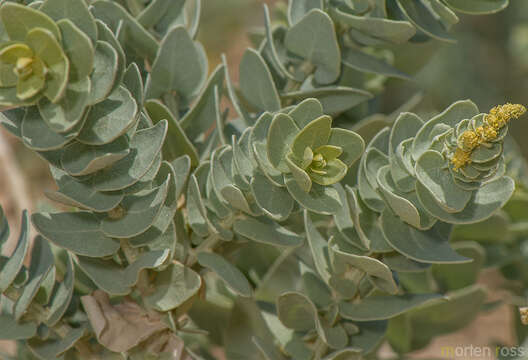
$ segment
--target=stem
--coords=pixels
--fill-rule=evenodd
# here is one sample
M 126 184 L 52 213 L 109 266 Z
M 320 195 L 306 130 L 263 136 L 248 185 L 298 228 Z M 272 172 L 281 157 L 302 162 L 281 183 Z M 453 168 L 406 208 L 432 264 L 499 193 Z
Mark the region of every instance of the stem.
M 264 277 L 257 287 L 256 292 L 264 288 L 266 284 L 270 281 L 273 276 L 278 269 L 290 255 L 294 253 L 297 249 L 296 247 L 290 247 L 280 254 L 266 273 Z
M 302 81 L 298 81 L 288 78 L 287 82 L 283 89 L 283 93 L 286 94 L 297 91 L 301 86 L 302 85 Z M 315 69 L 314 65 L 307 61 L 305 61 L 299 66 L 299 70 L 305 75 L 304 78 L 305 79 L 311 74 L 313 73 Z M 294 99 L 291 99 L 287 101 L 285 105 L 291 105 L 294 101 Z
M 197 260 L 197 254 L 200 252 L 208 250 L 213 248 L 217 245 L 220 240 L 220 239 L 217 234 L 212 234 L 207 238 L 199 245 L 195 248 L 190 251 L 190 254 L 186 262 L 186 266 L 191 267 L 196 264 Z
M 314 348 L 314 352 L 315 356 L 314 358 L 315 360 L 319 360 L 322 359 L 328 348 L 324 341 L 319 338 L 316 341 Z

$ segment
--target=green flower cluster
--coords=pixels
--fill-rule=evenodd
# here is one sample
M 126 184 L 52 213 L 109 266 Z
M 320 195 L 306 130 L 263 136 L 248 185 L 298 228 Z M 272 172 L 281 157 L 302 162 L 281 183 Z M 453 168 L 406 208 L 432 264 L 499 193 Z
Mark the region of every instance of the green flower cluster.
M 314 118 L 297 116 L 297 112 L 293 109 L 290 115 L 282 113 L 275 116 L 270 126 L 267 142 L 267 154 L 271 163 L 276 169 L 285 174 L 291 174 L 302 189 L 306 192 L 310 191 L 313 183 L 325 186 L 334 184 L 343 179 L 348 169 L 359 157 L 364 149 L 364 140 L 357 134 L 349 130 L 332 128 L 332 117 L 325 115 Z M 310 104 L 317 106 L 315 98 L 298 106 L 301 108 Z
M 44 7 L 42 11 L 14 3 L 8 2 L 3 5 L 0 10 L 0 15 L 4 28 L 3 41 L 0 46 L 0 105 L 8 107 L 36 104 L 44 98 L 48 101 L 55 104 L 60 102 L 65 96 L 68 83 L 83 80 L 92 72 L 93 62 L 93 46 L 89 37 L 71 21 L 55 13 L 46 14 L 46 10 L 51 6 Z M 81 50 L 81 54 L 76 55 L 72 52 Z M 95 21 L 91 27 L 95 34 Z M 87 8 L 85 8 L 89 20 L 90 18 Z M 49 16 L 55 15 L 58 21 Z M 84 5 L 82 1 L 78 4 Z

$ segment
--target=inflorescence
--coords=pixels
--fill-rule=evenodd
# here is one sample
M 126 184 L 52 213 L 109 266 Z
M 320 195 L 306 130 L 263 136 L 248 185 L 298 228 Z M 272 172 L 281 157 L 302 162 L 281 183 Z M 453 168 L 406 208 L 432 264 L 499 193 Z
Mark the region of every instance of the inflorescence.
M 474 149 L 483 144 L 491 142 L 497 138 L 500 130 L 509 123 L 510 119 L 517 119 L 525 113 L 526 109 L 523 105 L 508 103 L 504 105 L 498 105 L 491 109 L 489 113 L 485 116 L 483 125 L 478 127 L 474 130 L 467 130 L 463 132 L 460 138 L 459 144 L 451 159 L 455 171 L 466 165 L 471 163 L 471 154 Z

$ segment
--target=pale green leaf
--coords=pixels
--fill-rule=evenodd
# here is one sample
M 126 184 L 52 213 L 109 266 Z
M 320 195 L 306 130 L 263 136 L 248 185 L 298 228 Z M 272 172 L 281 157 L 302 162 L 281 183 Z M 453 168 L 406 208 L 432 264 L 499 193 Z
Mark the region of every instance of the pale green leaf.
M 333 22 L 327 14 L 321 10 L 313 8 L 310 12 L 288 30 L 285 39 L 285 46 L 291 52 L 304 58 L 317 67 L 315 73 L 315 80 L 321 84 L 328 84 L 336 81 L 340 73 L 340 60 L 341 56 Z
M 29 248 L 29 238 L 30 224 L 29 224 L 27 211 L 24 211 L 22 215 L 21 228 L 19 237 L 16 244 L 16 247 L 10 256 L 2 264 L 0 280 L 0 293 L 3 293 L 12 283 L 16 278 L 23 266 L 26 255 Z M 0 234 L 0 238 L 2 242 L 7 241 L 9 234 L 9 229 L 6 218 L 4 217 L 2 212 L 3 225 Z
M 286 162 L 286 158 L 290 149 L 290 147 L 295 137 L 299 131 L 299 129 L 291 117 L 285 114 L 280 113 L 274 116 L 269 129 L 267 141 L 268 157 L 271 164 L 282 172 L 288 172 L 289 168 Z
M 327 240 L 324 239 L 311 220 L 309 212 L 305 209 L 304 214 L 304 223 L 308 242 L 315 266 L 317 271 L 323 280 L 328 283 L 332 275 L 331 263 Z
M 290 0 L 288 6 L 288 20 L 291 26 L 300 21 L 310 10 L 315 9 L 319 9 L 323 10 L 323 0 Z
M 318 276 L 311 272 L 307 271 L 302 276 L 303 286 L 306 294 L 315 305 L 320 308 L 326 308 L 332 304 L 333 300 L 331 290 L 325 282 L 321 280 Z
M 321 185 L 326 186 L 334 184 L 342 180 L 345 176 L 347 172 L 348 168 L 341 160 L 337 159 L 327 161 L 326 167 L 324 169 L 325 173 L 324 175 L 309 171 L 309 175 L 313 182 Z
M 399 216 L 401 220 L 421 230 L 426 230 L 433 226 L 436 221 L 436 219 L 427 213 L 420 201 L 419 201 L 415 192 L 405 194 L 397 190 L 393 181 L 390 175 L 390 166 L 383 166 L 378 172 L 378 176 L 377 177 L 380 191 L 383 195 L 387 205 Z
M 257 51 L 251 49 L 247 49 L 242 58 L 239 69 L 240 73 L 240 87 L 241 93 L 250 104 L 262 111 L 278 111 L 281 107 L 280 99 L 271 74 L 264 60 Z
M 368 321 L 389 319 L 418 307 L 444 300 L 440 294 L 406 294 L 404 295 L 382 296 L 375 296 L 366 298 L 357 303 L 352 303 L 340 302 L 340 313 L 344 318 L 356 321 Z
M 94 42 L 97 40 L 97 28 L 93 16 L 88 10 L 86 3 L 82 0 L 47 0 L 40 6 L 39 10 L 46 14 L 54 20 L 58 22 L 62 19 L 67 19 L 77 26 L 80 30 Z
M 28 109 L 24 117 L 21 128 L 22 132 L 22 138 L 26 146 L 34 150 L 46 151 L 59 149 L 72 140 L 76 134 L 78 125 L 70 132 L 62 134 L 56 132 L 49 128 L 45 121 L 43 121 L 37 107 L 28 108 Z
M 50 32 L 50 33 L 56 40 L 60 41 L 61 37 L 60 30 L 53 20 L 45 14 L 39 11 L 23 5 L 10 2 L 2 5 L 0 12 L 0 16 L 2 19 L 3 27 L 9 36 L 10 40 L 16 40 L 23 41 L 31 30 L 36 28 L 40 28 Z
M 191 269 L 179 264 L 172 264 L 169 268 L 159 273 L 152 286 L 155 290 L 153 294 L 147 296 L 145 300 L 150 306 L 159 311 L 165 312 L 177 308 L 195 296 L 196 296 L 202 285 L 202 280 L 200 276 Z
M 336 241 L 330 239 L 329 244 L 330 255 L 335 271 L 342 272 L 340 269 L 346 270 L 347 265 L 363 271 L 375 280 L 375 284 L 384 291 L 393 294 L 398 293 L 398 287 L 393 277 L 390 269 L 385 264 L 378 260 L 369 256 L 363 256 L 352 253 L 340 248 Z
M 189 183 L 187 187 L 187 192 L 186 197 L 187 203 L 188 221 L 190 225 L 194 232 L 203 237 L 207 236 L 209 233 L 210 224 L 207 218 L 206 210 L 205 206 L 202 201 L 202 197 L 200 191 L 197 180 L 194 174 L 189 178 Z
M 304 331 L 314 329 L 316 324 L 317 311 L 314 304 L 305 296 L 303 294 L 296 292 L 287 292 L 280 295 L 277 299 L 277 311 L 280 321 L 288 328 L 299 331 Z
M 331 130 L 332 118 L 328 116 L 324 115 L 308 123 L 295 137 L 292 144 L 292 152 L 297 158 L 302 159 L 306 148 L 308 147 L 315 151 L 319 147 L 327 144 L 330 136 Z
M 128 147 L 129 143 L 123 135 L 110 143 L 102 146 L 95 146 L 83 144 L 78 142 L 74 142 L 66 147 L 61 158 L 61 163 L 65 171 L 74 176 L 78 176 L 90 174 L 109 166 L 122 159 L 131 152 Z
M 57 192 L 45 192 L 46 196 L 50 199 L 69 206 L 73 206 L 97 212 L 104 212 L 109 211 L 116 207 L 122 200 L 125 195 L 121 192 L 105 193 L 99 192 L 89 185 L 78 181 L 74 178 L 68 175 L 63 171 L 53 167 L 52 166 L 51 171 L 59 189 Z
M 322 104 L 318 100 L 314 98 L 309 98 L 302 101 L 289 112 L 288 114 L 295 122 L 298 128 L 302 129 L 312 121 L 324 115 L 323 110 Z
M 439 206 L 436 203 L 430 192 L 417 182 L 417 193 L 420 200 L 428 212 L 443 221 L 455 224 L 468 224 L 480 222 L 490 217 L 498 210 L 504 206 L 513 193 L 515 188 L 514 181 L 510 178 L 506 176 L 486 184 L 476 191 L 474 191 L 468 204 L 462 211 L 454 214 L 446 212 Z
M 413 141 L 412 152 L 412 156 L 415 161 L 426 151 L 430 148 L 432 142 L 435 136 L 439 134 L 437 130 L 439 125 L 445 124 L 448 127 L 455 127 L 457 123 L 464 119 L 470 119 L 479 113 L 477 106 L 469 100 L 455 102 L 445 110 L 425 123 L 416 135 Z
M 145 28 L 150 28 L 156 26 L 169 11 L 172 6 L 175 10 L 170 11 L 170 14 L 177 13 L 181 12 L 185 3 L 185 0 L 156 0 L 149 3 L 141 12 L 137 17 L 138 22 Z
M 292 246 L 294 247 L 299 246 L 303 243 L 303 238 L 295 233 L 266 218 L 249 218 L 236 220 L 234 223 L 233 228 L 236 233 L 254 241 L 270 245 L 289 247 Z
M 21 100 L 26 100 L 30 99 L 38 94 L 45 86 L 45 78 L 37 74 L 33 73 L 28 77 L 24 79 L 19 79 L 17 83 L 16 90 L 16 96 Z
M 366 35 L 386 41 L 398 44 L 405 43 L 416 34 L 416 30 L 412 24 L 406 21 L 387 19 L 382 17 L 364 16 L 356 16 L 342 11 L 335 7 L 330 7 L 330 16 L 339 24 L 356 30 Z
M 198 261 L 201 265 L 212 270 L 216 274 L 225 282 L 227 286 L 237 294 L 246 297 L 251 297 L 253 292 L 252 287 L 242 272 L 236 267 L 228 261 L 219 255 L 212 253 L 202 252 L 197 254 Z
M 436 223 L 430 230 L 425 231 L 421 231 L 403 222 L 390 210 L 387 207 L 382 214 L 381 219 L 382 228 L 386 239 L 390 245 L 400 253 L 416 261 L 427 263 L 463 263 L 471 260 L 460 255 L 453 250 L 448 242 L 452 225 L 441 222 Z
M 423 125 L 424 121 L 419 117 L 415 114 L 406 112 L 400 114 L 395 120 L 390 133 L 389 144 L 389 153 L 391 156 L 396 153 L 398 147 L 403 141 L 414 137 Z
M 49 303 L 49 312 L 45 322 L 47 326 L 54 326 L 63 316 L 70 304 L 73 295 L 75 275 L 75 268 L 70 254 L 66 254 L 66 271 L 62 280 L 57 286 Z
M 26 312 L 37 293 L 42 283 L 54 265 L 54 258 L 48 242 L 44 238 L 37 236 L 33 242 L 31 259 L 32 259 L 31 263 L 29 267 L 28 279 L 23 288 L 20 295 L 16 301 L 13 308 L 13 312 L 15 319 L 19 320 Z
M 455 41 L 447 32 L 443 25 L 437 18 L 437 14 L 431 11 L 426 5 L 419 1 L 407 0 L 396 0 L 397 4 L 402 12 L 412 24 L 424 33 L 436 39 L 452 42 Z
M 72 22 L 68 19 L 63 19 L 57 23 L 62 32 L 63 42 L 62 42 L 64 51 L 70 61 L 70 77 L 71 81 L 78 81 L 83 79 L 90 75 L 93 69 L 95 52 L 94 46 L 88 36 L 84 33 Z M 76 2 L 78 1 L 84 4 L 84 2 L 79 0 L 75 0 L 71 2 Z
M 125 196 L 119 207 L 116 211 L 119 212 L 123 211 L 123 215 L 115 219 L 112 214 L 108 214 L 101 222 L 101 231 L 108 236 L 115 238 L 127 238 L 139 235 L 147 230 L 153 223 L 156 218 L 159 214 L 167 196 L 168 185 L 170 178 L 168 178 L 162 185 L 151 190 L 147 190 L 134 194 Z
M 443 0 L 448 6 L 459 12 L 471 14 L 475 15 L 479 15 L 490 14 L 498 12 L 506 8 L 509 4 L 509 0 L 467 0 L 463 1 L 451 0 Z
M 254 214 L 248 201 L 241 190 L 234 185 L 228 184 L 221 188 L 220 192 L 222 196 L 227 202 L 230 206 L 251 215 L 257 215 L 259 214 Z
M 151 63 L 155 60 L 159 45 L 154 36 L 139 24 L 136 19 L 131 16 L 122 6 L 117 3 L 99 0 L 91 4 L 90 10 L 95 17 L 108 25 L 115 33 L 118 27 L 124 27 L 125 35 L 123 41 L 126 47 L 130 48 L 140 56 L 148 59 Z
M 52 130 L 58 132 L 67 132 L 80 125 L 80 122 L 84 121 L 88 108 L 90 97 L 91 82 L 87 77 L 75 83 L 70 83 L 66 89 L 64 98 L 57 103 L 53 103 L 44 97 L 39 101 L 38 106 L 39 112 L 43 119 Z
M 295 179 L 291 176 L 287 175 L 285 178 L 286 186 L 291 196 L 305 208 L 313 212 L 321 214 L 330 215 L 338 212 L 342 205 L 339 198 L 339 195 L 335 189 L 331 186 L 322 186 L 317 184 L 313 184 L 310 192 L 306 192 L 300 187 Z
M 140 108 L 144 102 L 144 89 L 143 82 L 140 70 L 136 63 L 133 63 L 129 65 L 124 74 L 123 80 L 123 84 L 131 93 L 135 101 Z
M 448 293 L 448 301 L 433 303 L 421 309 L 417 309 L 409 313 L 411 323 L 414 329 L 420 325 L 420 332 L 417 333 L 422 341 L 429 342 L 431 338 L 441 334 L 450 333 L 458 330 L 466 326 L 474 320 L 481 311 L 486 299 L 486 295 L 487 291 L 480 285 L 475 285 L 452 292 Z M 430 325 L 426 327 L 421 326 L 424 322 Z
M 340 147 L 344 152 L 339 156 L 339 160 L 343 161 L 348 167 L 358 160 L 365 148 L 365 143 L 361 136 L 354 132 L 349 130 L 343 129 L 335 128 L 331 130 L 329 139 L 328 140 L 328 145 L 332 145 Z
M 97 258 L 91 258 L 80 256 L 77 257 L 77 263 L 83 272 L 102 290 L 113 295 L 126 295 L 131 291 L 131 287 L 137 283 L 139 274 L 143 269 L 151 269 L 156 268 L 163 264 L 169 254 L 169 249 L 164 250 L 152 251 L 140 254 L 136 260 L 125 268 L 120 266 L 112 260 L 105 260 Z
M 334 116 L 338 115 L 343 112 L 350 109 L 359 104 L 368 100 L 374 96 L 366 91 L 349 87 L 339 86 L 328 86 L 326 87 L 319 87 L 312 89 L 305 89 L 281 94 L 282 100 L 294 100 L 297 102 L 311 98 L 315 98 L 320 102 L 323 107 L 324 113 Z
M 216 86 L 221 89 L 225 74 L 223 65 L 219 65 L 212 73 L 194 105 L 184 116 L 180 121 L 180 125 L 184 130 L 191 141 L 196 139 L 210 128 L 214 122 L 218 110 L 215 101 L 214 90 Z
M 117 162 L 105 171 L 98 172 L 91 178 L 85 181 L 95 189 L 99 191 L 113 191 L 123 189 L 133 185 L 139 181 L 147 172 L 159 157 L 162 145 L 164 141 L 167 130 L 167 121 L 160 121 L 159 123 L 149 128 L 137 131 L 130 142 L 130 154 Z
M 19 99 L 17 96 L 17 87 L 9 87 L 7 88 L 0 88 L 0 105 L 10 107 L 30 106 L 35 104 L 39 97 L 35 97 L 25 100 Z
M 390 77 L 398 78 L 406 80 L 410 80 L 410 76 L 395 68 L 386 62 L 374 56 L 352 48 L 348 48 L 343 54 L 342 61 L 344 65 L 359 71 L 369 73 L 378 74 Z M 385 19 L 377 19 L 381 21 Z M 361 17 L 365 20 L 367 18 Z
M 168 129 L 167 140 L 163 146 L 163 151 L 164 159 L 171 161 L 183 155 L 187 155 L 190 157 L 192 166 L 194 167 L 198 166 L 199 160 L 197 151 L 192 143 L 187 137 L 180 124 L 175 118 L 168 108 L 160 102 L 156 100 L 148 100 L 145 104 L 145 109 L 154 123 L 164 119 L 168 121 Z
M 405 256 L 397 253 L 388 253 L 383 256 L 383 262 L 393 270 L 399 272 L 421 272 L 431 267 L 432 264 L 422 263 L 412 260 Z
M 446 164 L 446 160 L 442 154 L 432 150 L 423 153 L 416 163 L 416 175 L 419 182 L 429 193 L 440 207 L 451 213 L 459 212 L 464 209 L 471 199 L 472 193 L 461 188 L 455 183 L 453 178 L 448 170 L 444 168 Z
M 70 62 L 63 50 L 56 37 L 50 31 L 38 28 L 29 31 L 25 40 L 31 48 L 36 56 L 46 64 L 48 71 L 46 86 L 43 93 L 51 102 L 55 103 L 60 100 L 63 96 L 67 86 L 69 77 Z
M 484 263 L 486 255 L 485 249 L 476 242 L 466 241 L 453 243 L 453 248 L 462 255 L 474 260 L 468 263 L 454 265 L 438 264 L 434 264 L 432 267 L 432 273 L 435 279 L 444 291 L 451 291 L 461 289 L 467 286 L 473 285 L 476 281 Z
M 272 183 L 263 175 L 259 173 L 256 173 L 251 180 L 251 191 L 257 205 L 263 210 L 265 214 L 276 220 L 281 221 L 287 219 L 294 207 L 294 201 L 285 188 L 276 186 Z
M 95 104 L 100 102 L 107 98 L 107 97 L 113 89 L 114 85 L 117 81 L 118 57 L 118 53 L 108 42 L 102 41 L 97 41 L 95 48 L 94 58 L 93 71 L 90 77 L 92 84 L 90 98 L 90 103 Z
M 110 93 L 116 90 L 119 85 L 120 85 L 126 70 L 127 62 L 126 55 L 122 46 L 120 42 L 117 38 L 123 31 L 118 33 L 114 33 L 112 29 L 100 20 L 96 20 L 98 31 L 98 40 L 104 42 L 108 43 L 117 53 L 117 58 L 118 58 L 115 76 L 115 80 L 111 89 Z M 122 25 L 119 30 L 123 30 Z
M 163 95 L 172 91 L 177 93 L 183 104 L 188 104 L 198 94 L 206 79 L 207 73 L 207 69 L 201 61 L 198 61 L 200 48 L 194 43 L 186 29 L 182 26 L 175 26 L 165 36 L 161 42 L 156 58 L 152 66 L 149 79 L 147 83 L 146 98 L 159 98 Z
M 77 138 L 80 142 L 91 145 L 101 145 L 108 144 L 127 132 L 128 129 L 138 120 L 137 116 L 138 106 L 129 91 L 124 86 L 120 86 L 103 101 L 91 107 L 82 130 Z
M 41 235 L 58 246 L 66 249 L 76 254 L 91 257 L 101 257 L 115 254 L 119 248 L 119 242 L 105 235 L 100 228 L 100 221 L 93 213 L 82 211 L 77 212 L 65 212 L 52 214 L 48 213 L 38 213 L 32 215 L 32 223 Z
M 317 332 L 319 336 L 329 348 L 334 349 L 341 349 L 347 346 L 349 340 L 348 335 L 342 325 L 338 323 L 338 324 L 332 326 L 328 321 L 320 317 L 317 318 L 316 326 Z
M 286 157 L 285 161 L 291 173 L 291 175 L 295 180 L 299 188 L 306 193 L 310 192 L 312 185 L 312 180 L 309 174 L 295 163 L 294 155 L 291 153 Z

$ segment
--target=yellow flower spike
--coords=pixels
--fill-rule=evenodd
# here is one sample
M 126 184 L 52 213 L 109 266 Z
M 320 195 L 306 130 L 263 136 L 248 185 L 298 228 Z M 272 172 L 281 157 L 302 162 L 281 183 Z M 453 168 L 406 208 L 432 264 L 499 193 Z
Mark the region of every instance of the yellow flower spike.
M 505 122 L 502 117 L 499 117 L 495 115 L 489 114 L 485 117 L 485 119 L 486 123 L 496 129 L 499 129 L 505 125 Z
M 496 128 L 492 126 L 487 125 L 485 126 L 479 126 L 476 130 L 476 132 L 480 138 L 480 139 L 479 143 L 488 142 L 494 140 L 498 135 Z
M 458 171 L 458 169 L 470 163 L 471 163 L 470 157 L 471 153 L 471 151 L 465 151 L 460 148 L 457 148 L 451 160 L 452 163 L 455 171 Z
M 461 136 L 462 149 L 468 151 L 472 150 L 479 145 L 479 137 L 477 133 L 473 131 L 467 130 Z
M 498 135 L 497 131 L 494 127 L 490 126 L 485 126 L 487 127 L 484 127 L 483 137 L 488 141 L 490 141 L 496 139 Z
M 509 120 L 518 118 L 523 115 L 527 111 L 526 107 L 520 104 L 514 104 L 509 103 L 502 105 L 498 105 L 492 108 L 485 117 L 485 124 L 472 131 L 465 131 L 462 135 L 458 146 L 451 158 L 451 162 L 455 171 L 471 162 L 471 153 L 475 148 L 484 143 L 494 140 L 498 137 L 499 131 L 501 129 L 508 124 Z
M 486 116 L 486 122 L 490 125 L 494 127 L 498 130 L 507 124 L 509 120 L 518 118 L 526 112 L 526 108 L 520 104 L 516 104 L 506 103 L 508 104 L 500 105 L 496 106 L 490 110 L 489 115 Z

